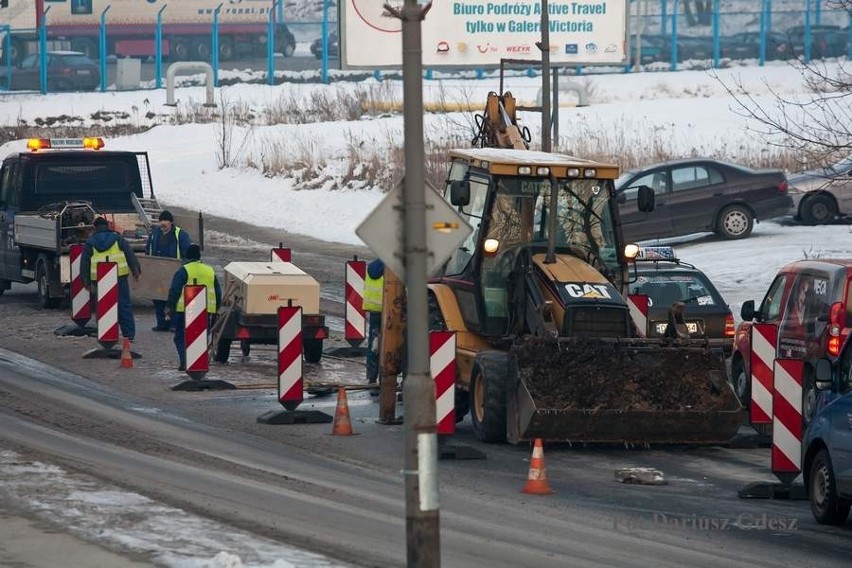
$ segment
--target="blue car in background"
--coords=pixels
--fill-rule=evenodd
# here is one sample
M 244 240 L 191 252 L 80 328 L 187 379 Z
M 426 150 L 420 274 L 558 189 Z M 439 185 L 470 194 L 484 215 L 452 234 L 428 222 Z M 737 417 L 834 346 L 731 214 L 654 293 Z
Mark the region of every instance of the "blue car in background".
M 813 515 L 817 522 L 824 524 L 843 525 L 848 517 L 852 503 L 852 334 L 835 360 L 819 359 L 816 369 L 816 387 L 821 393 L 815 415 L 805 434 L 802 447 L 803 451 L 802 469 Z M 852 306 L 847 306 L 847 318 L 852 318 Z

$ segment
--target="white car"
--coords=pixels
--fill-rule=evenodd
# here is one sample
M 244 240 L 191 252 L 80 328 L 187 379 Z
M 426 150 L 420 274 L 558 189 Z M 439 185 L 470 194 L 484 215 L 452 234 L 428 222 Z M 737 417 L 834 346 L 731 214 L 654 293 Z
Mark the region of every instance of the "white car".
M 808 171 L 787 177 L 790 186 L 789 193 L 794 200 L 794 214 L 805 223 L 812 225 L 830 223 L 838 217 L 852 214 L 852 156 L 848 156 L 834 165 L 824 168 Z

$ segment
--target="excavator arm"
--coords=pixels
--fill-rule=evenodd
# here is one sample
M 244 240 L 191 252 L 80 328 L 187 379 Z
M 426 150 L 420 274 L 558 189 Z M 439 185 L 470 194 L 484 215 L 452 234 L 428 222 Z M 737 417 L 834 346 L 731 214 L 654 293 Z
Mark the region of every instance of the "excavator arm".
M 508 90 L 503 96 L 493 92 L 489 92 L 484 113 L 476 116 L 477 128 L 477 133 L 473 141 L 473 145 L 485 148 L 508 148 L 520 150 L 527 150 L 529 146 L 530 135 L 528 129 L 519 125 L 516 115 L 516 100 Z

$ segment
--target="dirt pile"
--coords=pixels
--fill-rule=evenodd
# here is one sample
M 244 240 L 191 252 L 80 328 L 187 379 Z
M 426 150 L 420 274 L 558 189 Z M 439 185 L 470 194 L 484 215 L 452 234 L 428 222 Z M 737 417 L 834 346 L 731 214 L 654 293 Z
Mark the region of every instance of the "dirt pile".
M 641 410 L 724 410 L 729 408 L 730 393 L 726 383 L 724 363 L 720 356 L 703 350 L 667 349 L 637 349 L 595 340 L 578 340 L 560 345 L 555 342 L 527 345 L 518 352 L 519 374 L 539 407 L 557 410 L 578 409 L 601 410 L 610 409 Z

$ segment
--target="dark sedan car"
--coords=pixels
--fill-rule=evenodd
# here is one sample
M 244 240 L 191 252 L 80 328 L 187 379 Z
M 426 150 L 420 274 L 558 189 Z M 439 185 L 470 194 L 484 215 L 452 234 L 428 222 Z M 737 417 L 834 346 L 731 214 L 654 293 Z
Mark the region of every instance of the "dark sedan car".
M 635 281 L 629 284 L 629 294 L 643 294 L 649 297 L 648 338 L 663 338 L 668 322 L 668 310 L 677 302 L 684 302 L 684 319 L 691 339 L 706 339 L 711 348 L 721 348 L 726 357 L 732 353 L 735 328 L 733 314 L 721 295 L 702 271 L 691 265 L 678 260 L 670 247 L 649 247 L 641 250 L 640 257 L 636 261 Z
M 749 59 L 758 59 L 760 55 L 760 48 L 761 34 L 757 32 L 744 32 L 720 39 L 722 57 L 736 60 Z M 792 44 L 787 34 L 779 32 L 766 33 L 765 60 L 785 60 L 794 57 Z
M 751 233 L 756 220 L 765 220 L 789 214 L 793 203 L 788 191 L 788 185 L 784 172 L 776 169 L 754 170 L 743 166 L 711 159 L 696 158 L 659 163 L 640 170 L 625 173 L 616 181 L 616 192 L 623 233 L 628 241 L 677 236 L 712 230 L 725 239 L 744 239 Z M 638 188 L 649 185 L 655 192 L 656 208 L 650 213 L 640 212 L 637 202 Z
M 337 34 L 332 32 L 328 37 L 328 54 L 329 58 L 335 58 L 339 57 L 339 43 Z M 311 53 L 318 59 L 322 59 L 323 45 L 323 38 L 320 37 L 313 41 L 310 47 Z
M 814 60 L 826 57 L 834 57 L 847 55 L 848 30 L 835 25 L 811 25 L 810 57 Z M 804 55 L 805 35 L 805 26 L 796 26 L 787 30 L 795 56 Z
M 94 90 L 100 83 L 100 74 L 97 65 L 82 53 L 67 51 L 47 52 L 47 65 L 48 91 Z M 35 90 L 40 89 L 40 55 L 32 54 L 25 58 L 18 67 L 12 69 L 11 81 L 6 75 L 5 68 L 0 68 L 0 84 L 11 90 Z

